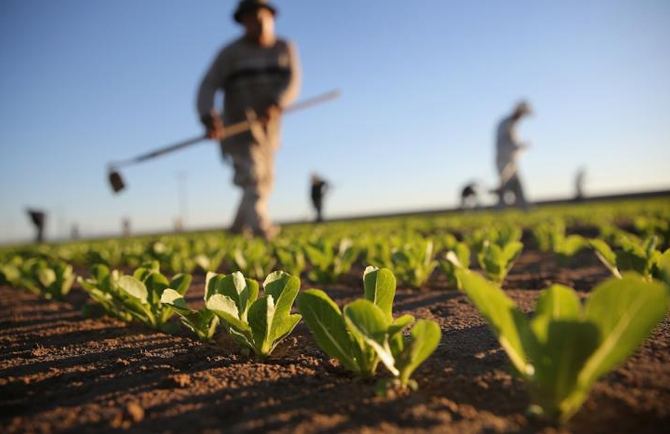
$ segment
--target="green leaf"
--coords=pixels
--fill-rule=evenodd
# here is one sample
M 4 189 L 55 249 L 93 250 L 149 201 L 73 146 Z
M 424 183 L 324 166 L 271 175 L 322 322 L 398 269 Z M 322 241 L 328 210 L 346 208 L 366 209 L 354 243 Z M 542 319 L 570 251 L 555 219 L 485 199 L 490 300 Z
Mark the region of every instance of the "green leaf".
M 206 302 L 206 307 L 222 319 L 227 324 L 242 333 L 251 331 L 247 323 L 240 320 L 237 305 L 234 300 L 227 296 L 220 294 L 213 294 Z
M 345 368 L 354 372 L 361 372 L 353 355 L 353 342 L 348 332 L 340 310 L 336 304 L 322 290 L 311 289 L 300 293 L 297 299 L 298 309 L 303 316 L 308 327 L 314 336 L 320 348 L 330 356 L 338 360 Z
M 377 305 L 366 299 L 359 299 L 345 306 L 343 313 L 348 329 L 359 342 L 369 346 L 376 352 L 382 362 L 393 375 L 398 375 L 398 371 L 395 367 L 395 361 L 391 352 L 387 337 L 387 332 L 389 327 L 389 323 L 384 313 Z
M 529 388 L 534 402 L 542 407 L 548 418 L 565 421 L 577 411 L 588 395 L 588 388 L 583 388 L 578 385 L 578 376 L 586 361 L 598 345 L 600 336 L 598 329 L 594 324 L 582 322 L 578 320 L 570 319 L 570 315 L 556 317 L 546 324 L 546 329 L 542 332 L 543 336 L 538 345 L 531 350 L 534 370 L 529 382 Z
M 143 304 L 148 304 L 148 291 L 144 283 L 135 278 L 131 276 L 124 276 L 118 279 L 118 286 L 129 295 L 138 300 Z
M 269 355 L 272 349 L 271 329 L 275 313 L 275 305 L 272 295 L 268 294 L 260 298 L 250 306 L 248 320 L 251 330 L 256 353 L 265 356 Z
M 391 337 L 400 332 L 410 325 L 415 319 L 411 314 L 406 314 L 394 320 L 391 324 L 388 329 L 388 335 Z
M 163 291 L 169 287 L 170 283 L 167 278 L 158 272 L 152 272 L 148 273 L 143 281 L 148 291 L 149 296 L 148 299 L 149 303 L 152 305 L 158 304 Z
M 433 321 L 423 320 L 419 320 L 412 328 L 410 332 L 410 340 L 398 362 L 399 375 L 402 387 L 406 387 L 412 374 L 438 347 L 441 337 L 441 331 L 437 323 Z
M 192 280 L 192 276 L 187 274 L 176 274 L 172 279 L 169 284 L 169 288 L 173 289 L 181 295 L 185 295 L 189 287 Z
M 188 315 L 194 312 L 188 307 L 186 302 L 183 296 L 177 291 L 173 289 L 167 288 L 163 293 L 161 297 L 161 303 L 169 305 L 173 309 L 178 313 L 182 315 Z
M 368 265 L 364 273 L 364 291 L 366 299 L 372 302 L 380 308 L 386 317 L 387 321 L 392 321 L 392 311 L 396 288 L 396 279 L 392 272 L 388 269 L 379 269 Z
M 256 290 L 255 293 L 257 297 L 257 293 L 258 283 L 245 279 L 241 272 L 235 272 L 230 275 L 225 276 L 218 282 L 217 293 L 224 295 L 235 301 L 239 313 L 239 317 L 242 321 L 246 321 L 247 314 L 250 305 L 256 298 L 252 299 L 254 292 L 250 287 L 254 282 Z
M 289 316 L 294 302 L 300 288 L 300 279 L 290 275 L 282 271 L 278 271 L 270 274 L 265 280 L 263 284 L 265 293 L 271 295 L 275 301 L 275 310 L 274 317 L 271 329 L 272 332 L 271 337 L 273 340 L 286 335 L 287 329 L 292 330 L 296 324 L 291 320 L 286 320 Z
M 507 273 L 512 267 L 520 255 L 523 249 L 523 245 L 520 241 L 515 241 L 505 245 L 503 249 L 504 267 Z
M 216 294 L 221 280 L 224 278 L 224 275 L 221 275 L 214 272 L 207 272 L 206 276 L 204 300 L 206 301 L 208 299 L 213 295 Z
M 522 312 L 518 310 L 513 301 L 507 297 L 501 289 L 493 285 L 477 274 L 464 270 L 456 270 L 457 278 L 463 283 L 463 290 L 488 323 L 489 327 L 499 340 L 501 345 L 506 352 L 516 370 L 523 375 L 527 375 L 529 371 L 529 362 L 522 341 L 528 337 L 530 331 L 528 322 Z
M 588 241 L 590 245 L 594 250 L 596 255 L 599 259 L 610 271 L 615 277 L 621 278 L 621 275 L 617 267 L 617 259 L 616 255 L 612 250 L 608 244 L 603 241 L 599 239 L 593 239 Z
M 301 315 L 297 314 L 290 315 L 285 317 L 278 322 L 276 320 L 277 317 L 275 312 L 275 320 L 273 324 L 274 329 L 272 335 L 273 347 L 283 339 L 291 334 L 291 333 L 303 317 Z
M 556 284 L 545 290 L 541 293 L 538 299 L 534 316 L 530 323 L 530 326 L 536 338 L 542 343 L 546 343 L 548 336 L 548 330 L 549 324 L 553 321 L 580 321 L 583 316 L 582 307 L 579 299 L 573 290 L 565 286 Z
M 49 268 L 39 268 L 37 274 L 38 280 L 43 287 L 47 288 L 57 280 L 56 274 L 54 270 Z
M 610 279 L 594 289 L 586 305 L 586 319 L 597 326 L 603 339 L 599 347 L 588 361 L 579 377 L 580 384 L 590 385 L 598 378 L 621 363 L 640 346 L 655 327 L 665 315 L 668 307 L 668 292 L 664 285 L 656 282 L 649 282 L 635 274 L 624 274 L 623 279 Z

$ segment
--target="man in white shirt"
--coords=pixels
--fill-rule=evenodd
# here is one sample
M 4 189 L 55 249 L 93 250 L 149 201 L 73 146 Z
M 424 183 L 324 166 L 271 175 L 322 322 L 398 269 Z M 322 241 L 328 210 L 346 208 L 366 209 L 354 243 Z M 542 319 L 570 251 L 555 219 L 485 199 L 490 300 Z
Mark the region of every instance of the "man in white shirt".
M 528 204 L 525 198 L 522 185 L 517 170 L 517 160 L 519 155 L 529 147 L 529 145 L 521 143 L 518 138 L 516 131 L 516 124 L 522 118 L 531 114 L 531 108 L 527 102 L 523 101 L 517 104 L 512 114 L 504 118 L 500 123 L 497 130 L 496 141 L 496 164 L 500 179 L 500 184 L 499 189 L 494 191 L 499 195 L 499 201 L 498 206 L 501 207 L 505 205 L 505 197 L 506 193 L 510 192 L 514 194 L 514 204 L 526 210 L 528 209 Z

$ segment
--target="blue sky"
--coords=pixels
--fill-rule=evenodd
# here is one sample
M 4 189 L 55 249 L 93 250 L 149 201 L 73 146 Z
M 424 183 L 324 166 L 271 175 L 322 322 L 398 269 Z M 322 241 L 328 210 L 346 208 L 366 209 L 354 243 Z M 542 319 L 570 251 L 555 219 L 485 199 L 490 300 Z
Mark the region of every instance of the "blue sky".
M 594 193 L 670 188 L 670 4 L 667 0 L 621 1 L 448 1 L 440 0 L 368 2 L 356 1 L 279 0 L 278 33 L 297 42 L 304 70 L 303 98 L 338 87 L 344 93 L 338 101 L 285 118 L 282 147 L 277 158 L 277 183 L 269 208 L 277 221 L 309 218 L 308 177 L 313 170 L 321 173 L 335 185 L 325 211 L 332 216 L 453 206 L 462 183 L 475 178 L 490 186 L 495 183 L 493 133 L 495 125 L 520 97 L 530 100 L 537 114 L 521 124 L 520 135 L 534 146 L 519 163 L 530 199 L 570 195 L 575 171 L 584 164 L 588 167 L 587 192 Z M 231 222 L 240 194 L 231 184 L 232 171 L 221 163 L 216 145 L 202 145 L 122 172 L 130 188 L 121 196 L 113 196 L 106 182 L 106 164 L 201 133 L 194 107 L 195 93 L 201 76 L 219 48 L 241 32 L 230 17 L 237 1 L 115 0 L 2 0 L 0 10 L 0 243 L 30 238 L 32 231 L 22 210 L 28 205 L 50 210 L 49 237 L 67 236 L 71 223 L 77 222 L 83 236 L 119 233 L 123 216 L 130 217 L 134 231 L 168 229 L 178 213 L 178 173 L 186 176 L 189 227 L 223 226 Z

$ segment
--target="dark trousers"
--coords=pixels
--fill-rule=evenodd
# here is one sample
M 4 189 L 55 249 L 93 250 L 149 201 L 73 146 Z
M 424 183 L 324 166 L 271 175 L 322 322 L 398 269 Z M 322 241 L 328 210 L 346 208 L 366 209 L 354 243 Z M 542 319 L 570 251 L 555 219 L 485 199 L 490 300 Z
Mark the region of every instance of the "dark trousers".
M 316 218 L 316 222 L 321 222 L 323 221 L 322 212 L 322 200 L 320 199 L 316 199 L 312 198 L 313 205 L 317 214 Z

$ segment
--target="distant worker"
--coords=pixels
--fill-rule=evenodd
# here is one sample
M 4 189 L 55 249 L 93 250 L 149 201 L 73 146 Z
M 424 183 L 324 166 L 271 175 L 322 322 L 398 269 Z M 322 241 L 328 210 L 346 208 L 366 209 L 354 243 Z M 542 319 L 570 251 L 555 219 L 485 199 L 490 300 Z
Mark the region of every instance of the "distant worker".
M 232 18 L 244 27 L 244 35 L 223 48 L 219 53 L 203 79 L 198 93 L 197 108 L 208 137 L 212 139 L 220 138 L 222 155 L 225 160 L 231 159 L 234 169 L 233 183 L 241 188 L 243 192 L 237 213 L 230 230 L 234 233 L 250 233 L 270 240 L 279 232 L 279 227 L 272 225 L 267 210 L 267 202 L 274 183 L 275 153 L 279 147 L 281 110 L 298 97 L 300 83 L 300 66 L 295 46 L 290 42 L 276 37 L 274 28 L 277 9 L 265 0 L 244 0 L 240 1 Z M 224 138 L 225 126 L 251 119 L 256 117 L 262 124 L 251 131 Z M 224 91 L 223 117 L 213 105 L 217 91 Z
M 131 222 L 129 218 L 123 218 L 122 221 L 122 235 L 125 237 L 130 237 L 131 235 Z
M 585 195 L 584 192 L 584 186 L 586 175 L 586 167 L 581 167 L 577 172 L 575 179 L 575 200 L 579 201 L 583 199 Z
M 322 212 L 323 202 L 323 198 L 327 191 L 329 186 L 327 182 L 321 178 L 314 172 L 311 176 L 311 195 L 312 203 L 316 212 L 316 222 L 322 222 L 323 220 Z
M 77 223 L 73 223 L 71 226 L 70 237 L 71 240 L 78 240 L 80 237 L 79 225 Z
M 26 209 L 27 212 L 31 221 L 34 226 L 36 231 L 35 242 L 40 243 L 44 242 L 44 231 L 46 224 L 46 214 L 44 211 L 31 209 Z
M 500 184 L 498 189 L 493 191 L 499 196 L 498 206 L 502 208 L 506 203 L 505 195 L 510 192 L 513 193 L 515 205 L 527 210 L 528 206 L 517 170 L 517 160 L 519 155 L 529 147 L 529 145 L 520 143 L 516 131 L 516 124 L 522 118 L 532 113 L 531 109 L 527 102 L 523 101 L 518 103 L 511 115 L 504 118 L 500 123 L 497 130 L 496 141 L 496 164 L 500 179 Z
M 473 181 L 464 186 L 461 192 L 461 209 L 470 208 L 477 208 L 479 205 L 478 195 L 479 185 L 478 183 Z

